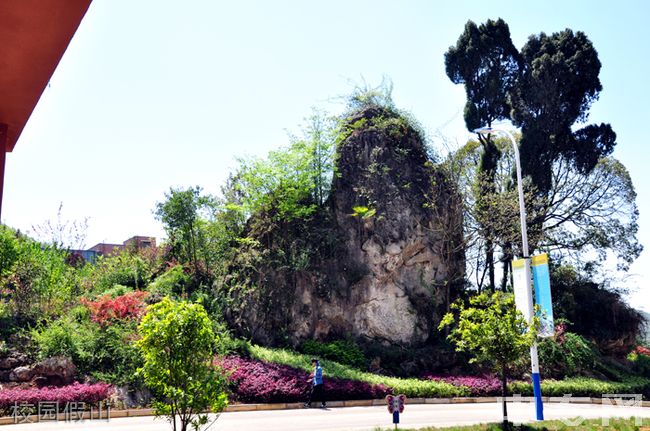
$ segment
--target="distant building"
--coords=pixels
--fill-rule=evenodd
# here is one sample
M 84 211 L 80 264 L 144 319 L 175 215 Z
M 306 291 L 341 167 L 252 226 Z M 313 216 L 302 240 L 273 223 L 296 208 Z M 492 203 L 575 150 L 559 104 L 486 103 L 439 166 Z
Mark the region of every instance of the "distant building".
M 71 250 L 70 253 L 80 255 L 85 261 L 93 263 L 96 262 L 97 258 L 101 256 L 106 256 L 117 253 L 123 250 L 128 250 L 137 251 L 157 246 L 155 237 L 139 236 L 135 236 L 128 239 L 121 244 L 99 243 L 86 250 Z
M 129 249 L 134 248 L 138 250 L 144 249 L 156 246 L 156 241 L 154 237 L 139 236 L 135 236 L 131 238 L 124 241 L 123 246 L 129 248 Z
M 123 248 L 123 244 L 117 244 L 99 243 L 92 247 L 87 250 L 88 251 L 93 252 L 99 255 L 108 255 L 119 251 Z

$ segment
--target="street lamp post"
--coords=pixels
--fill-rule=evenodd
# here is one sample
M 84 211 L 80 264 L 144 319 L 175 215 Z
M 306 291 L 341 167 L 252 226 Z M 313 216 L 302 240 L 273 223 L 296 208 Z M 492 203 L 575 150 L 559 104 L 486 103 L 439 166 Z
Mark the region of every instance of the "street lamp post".
M 519 201 L 522 244 L 522 250 L 524 261 L 526 288 L 528 299 L 528 316 L 529 324 L 533 320 L 534 312 L 532 295 L 531 276 L 530 260 L 528 244 L 526 214 L 523 189 L 520 158 L 518 146 L 512 134 L 506 130 L 489 127 L 483 127 L 473 131 L 480 135 L 487 135 L 491 133 L 501 133 L 507 136 L 511 141 L 515 157 L 517 182 Z M 534 342 L 530 350 L 533 386 L 536 408 L 536 416 L 537 420 L 543 420 L 543 406 L 541 392 L 537 343 Z

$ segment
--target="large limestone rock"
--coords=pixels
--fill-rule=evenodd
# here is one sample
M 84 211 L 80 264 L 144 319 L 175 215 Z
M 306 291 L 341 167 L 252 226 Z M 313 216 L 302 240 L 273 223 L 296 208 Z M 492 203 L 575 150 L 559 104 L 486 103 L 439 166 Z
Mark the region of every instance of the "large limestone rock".
M 77 370 L 73 362 L 68 357 L 50 357 L 34 364 L 29 364 L 28 358 L 24 355 L 13 351 L 10 356 L 0 359 L 0 382 L 6 382 L 23 383 L 30 382 L 39 386 L 63 385 L 73 383 Z M 20 366 L 14 366 L 20 364 Z
M 10 370 L 17 367 L 25 364 L 29 362 L 27 357 L 25 355 L 15 351 L 11 350 L 7 355 L 0 358 L 0 370 Z
M 149 405 L 152 400 L 152 393 L 146 388 L 134 388 L 127 386 L 117 386 L 110 397 L 111 404 L 121 409 L 125 409 L 136 408 L 145 405 Z
M 455 288 L 463 277 L 463 252 L 454 248 L 460 244 L 462 217 L 452 188 L 429 160 L 419 134 L 400 116 L 381 108 L 369 108 L 349 120 L 348 135 L 338 149 L 337 171 L 329 201 L 330 212 L 318 216 L 304 226 L 285 226 L 283 230 L 252 232 L 267 249 L 257 250 L 258 255 L 273 254 L 273 246 L 285 253 L 297 244 L 312 248 L 308 267 L 291 270 L 270 265 L 263 260 L 251 277 L 255 286 L 240 314 L 229 316 L 255 341 L 264 343 L 293 342 L 309 338 L 326 339 L 351 335 L 358 338 L 406 346 L 424 344 L 434 333 L 441 316 L 455 296 Z M 244 262 L 232 271 L 242 275 Z
M 32 369 L 35 383 L 39 384 L 40 386 L 53 385 L 62 385 L 72 383 L 76 374 L 77 370 L 75 365 L 69 358 L 60 356 L 47 358 L 35 364 Z
M 31 380 L 33 375 L 33 371 L 30 367 L 26 366 L 21 366 L 12 370 L 9 376 L 9 380 L 13 382 L 27 382 Z

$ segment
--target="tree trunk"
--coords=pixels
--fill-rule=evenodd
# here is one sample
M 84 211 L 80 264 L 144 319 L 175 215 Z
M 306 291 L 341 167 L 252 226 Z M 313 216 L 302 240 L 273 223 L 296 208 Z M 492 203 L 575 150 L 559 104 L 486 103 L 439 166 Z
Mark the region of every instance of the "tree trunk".
M 490 291 L 494 293 L 496 289 L 495 282 L 495 276 L 494 253 L 494 244 L 492 240 L 488 240 L 486 243 L 486 262 L 488 269 L 488 274 Z
M 503 417 L 503 429 L 504 431 L 509 429 L 508 423 L 507 408 L 506 398 L 507 396 L 507 383 L 506 366 L 505 363 L 502 367 L 502 395 Z
M 497 166 L 501 153 L 491 139 L 490 134 L 486 137 L 479 135 L 479 140 L 483 147 L 483 152 L 479 167 L 479 173 L 484 177 L 481 187 L 480 196 L 477 202 L 479 208 L 482 209 L 482 217 L 486 217 L 485 211 L 490 211 L 490 197 L 496 194 L 496 184 L 495 186 Z M 495 230 L 490 221 L 482 220 L 480 223 L 485 231 L 486 245 L 486 264 L 488 269 L 489 283 L 490 289 L 493 293 L 496 289 L 495 277 L 494 250 L 494 242 L 496 238 Z M 492 122 L 488 120 L 488 126 Z
M 501 282 L 501 290 L 506 293 L 509 277 L 509 273 L 510 265 L 512 258 L 512 246 L 509 242 L 504 245 L 503 250 L 504 254 L 503 259 L 503 274 Z

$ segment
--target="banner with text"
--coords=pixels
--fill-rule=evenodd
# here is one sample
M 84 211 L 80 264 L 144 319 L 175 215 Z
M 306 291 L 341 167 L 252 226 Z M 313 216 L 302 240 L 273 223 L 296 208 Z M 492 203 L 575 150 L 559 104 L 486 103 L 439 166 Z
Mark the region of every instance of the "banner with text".
M 540 328 L 539 335 L 543 337 L 549 337 L 554 335 L 554 323 L 550 282 L 550 278 L 548 262 L 548 255 L 546 253 L 532 257 L 532 268 L 535 297 L 535 303 L 539 306 L 538 316 L 540 319 Z
M 527 321 L 530 321 L 530 303 L 531 299 L 530 290 L 530 275 L 526 273 L 525 260 L 523 259 L 516 259 L 512 261 L 512 268 L 513 284 L 516 308 L 523 314 Z

